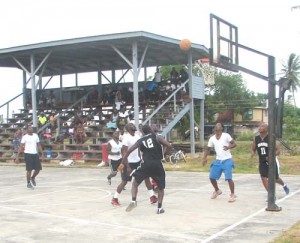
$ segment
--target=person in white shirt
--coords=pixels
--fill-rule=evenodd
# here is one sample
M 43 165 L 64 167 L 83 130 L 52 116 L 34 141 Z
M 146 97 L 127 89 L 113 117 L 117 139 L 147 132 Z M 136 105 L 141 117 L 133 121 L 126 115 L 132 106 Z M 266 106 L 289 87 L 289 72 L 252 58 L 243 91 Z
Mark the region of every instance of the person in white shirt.
M 26 172 L 27 184 L 27 188 L 32 189 L 36 186 L 35 178 L 39 173 L 42 168 L 40 157 L 38 151 L 39 151 L 42 157 L 42 162 L 44 159 L 44 155 L 40 142 L 38 135 L 35 133 L 33 133 L 33 128 L 29 125 L 27 129 L 27 134 L 24 135 L 21 140 L 21 145 L 20 145 L 16 159 L 16 163 L 19 163 L 19 159 L 20 153 L 23 152 L 23 148 L 24 150 L 24 157 L 26 165 L 26 169 L 27 173 Z M 34 171 L 33 176 L 32 173 L 33 169 Z
M 125 187 L 127 183 L 131 181 L 132 177 L 132 172 L 136 170 L 140 165 L 141 164 L 141 160 L 138 149 L 136 149 L 127 157 L 126 162 L 126 166 L 121 165 L 120 164 L 119 169 L 121 172 L 122 181 L 121 182 L 118 186 L 116 191 L 112 199 L 111 204 L 115 206 L 121 206 L 120 202 L 118 201 L 118 197 L 119 195 Z M 134 124 L 133 123 L 129 123 L 127 124 L 126 124 L 125 128 L 127 132 L 124 136 L 122 142 L 123 146 L 122 147 L 122 155 L 124 155 L 131 146 L 133 146 L 140 137 L 137 132 L 137 130 Z M 150 197 L 150 203 L 153 203 L 152 204 L 157 202 L 157 198 L 154 194 L 153 188 L 149 178 L 146 178 L 145 181 L 146 186 L 148 190 Z
M 111 179 L 117 175 L 119 165 L 120 165 L 122 159 L 122 155 L 121 151 L 122 147 L 122 143 L 119 140 L 119 131 L 115 131 L 112 135 L 112 138 L 108 143 L 107 149 L 108 153 L 109 164 L 111 171 L 111 173 L 107 176 L 108 184 L 111 185 Z
M 225 180 L 229 182 L 228 183 L 230 190 L 231 194 L 228 202 L 233 202 L 237 199 L 234 193 L 234 183 L 232 179 L 232 169 L 235 168 L 235 164 L 234 164 L 230 150 L 231 149 L 237 146 L 235 142 L 231 136 L 227 133 L 223 132 L 224 126 L 220 123 L 215 124 L 215 135 L 211 136 L 208 142 L 208 145 L 204 153 L 203 160 L 203 165 L 207 164 L 207 157 L 210 153 L 212 147 L 214 147 L 216 154 L 216 160 L 211 164 L 210 171 L 210 181 L 214 188 L 214 191 L 210 199 L 216 199 L 223 192 L 219 189 L 217 181 L 221 176 L 224 171 L 225 176 Z

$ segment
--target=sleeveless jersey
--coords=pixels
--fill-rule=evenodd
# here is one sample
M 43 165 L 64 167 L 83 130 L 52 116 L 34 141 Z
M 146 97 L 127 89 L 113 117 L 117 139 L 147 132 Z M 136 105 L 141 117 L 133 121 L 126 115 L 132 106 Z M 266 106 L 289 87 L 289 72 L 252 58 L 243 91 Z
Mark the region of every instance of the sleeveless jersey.
M 264 163 L 267 162 L 268 152 L 268 135 L 262 139 L 260 135 L 256 136 L 255 135 L 256 150 L 258 154 L 259 160 L 260 163 Z
M 145 136 L 144 136 L 139 140 L 138 141 L 142 155 L 143 159 L 145 163 L 154 161 L 157 162 L 161 162 L 163 158 L 163 150 L 162 146 L 157 140 L 157 138 L 155 134 L 149 134 Z

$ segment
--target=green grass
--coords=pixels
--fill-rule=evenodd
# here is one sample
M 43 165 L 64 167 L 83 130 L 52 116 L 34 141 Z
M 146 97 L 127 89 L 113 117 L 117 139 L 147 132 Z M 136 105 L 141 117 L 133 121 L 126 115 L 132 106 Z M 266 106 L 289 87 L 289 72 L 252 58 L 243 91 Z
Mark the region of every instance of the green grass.
M 258 173 L 258 158 L 257 154 L 254 158 L 250 159 L 252 142 L 250 141 L 237 141 L 238 146 L 232 150 L 233 158 L 236 165 L 236 169 L 234 169 L 233 173 Z M 293 150 L 289 151 L 281 147 L 281 154 L 279 158 L 281 165 L 281 174 L 300 175 L 300 152 L 298 152 L 300 146 L 300 142 L 296 143 L 292 143 Z M 195 158 L 191 159 L 189 154 L 187 154 L 187 158 L 188 162 L 186 163 L 182 161 L 178 162 L 179 168 L 175 167 L 169 163 L 164 163 L 166 171 L 174 171 L 197 172 L 209 172 L 209 164 L 215 159 L 215 155 L 208 156 L 208 162 L 206 166 L 202 166 L 202 161 L 203 153 L 197 153 Z
M 300 221 L 299 221 L 288 230 L 281 234 L 282 235 L 278 237 L 273 241 L 271 242 L 276 243 L 295 243 L 300 242 Z

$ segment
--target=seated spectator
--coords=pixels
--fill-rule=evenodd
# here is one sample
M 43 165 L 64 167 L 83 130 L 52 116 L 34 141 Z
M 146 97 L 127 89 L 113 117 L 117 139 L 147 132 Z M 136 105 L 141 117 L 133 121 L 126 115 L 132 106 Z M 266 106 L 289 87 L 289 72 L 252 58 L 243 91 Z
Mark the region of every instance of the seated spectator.
M 79 122 L 76 127 L 74 133 L 74 139 L 75 143 L 80 144 L 84 143 L 84 141 L 86 137 L 85 129 L 82 122 Z
M 62 134 L 64 138 L 68 138 L 70 134 L 69 132 L 69 128 L 68 123 L 64 123 L 62 127 L 61 126 L 60 134 Z
M 126 106 L 122 106 L 118 114 L 117 126 L 119 130 L 124 130 L 125 125 L 128 123 L 128 118 L 129 114 L 125 107 Z
M 38 103 L 39 107 L 45 107 L 46 105 L 46 98 L 44 93 L 43 91 L 40 95 Z
M 89 104 L 93 104 L 97 103 L 99 94 L 98 93 L 97 89 L 95 88 L 93 88 L 93 89 L 89 94 L 87 97 L 87 103 Z
M 56 100 L 55 96 L 53 92 L 53 91 L 52 89 L 46 99 L 46 105 L 47 107 L 52 109 L 55 108 L 56 104 Z
M 115 94 L 115 105 L 117 110 L 120 110 L 121 106 L 125 104 L 125 103 L 122 98 L 121 88 L 119 88 Z
M 15 133 L 14 134 L 13 139 L 14 151 L 12 157 L 15 158 L 20 146 L 22 137 L 22 133 L 21 129 L 17 129 Z
M 113 109 L 113 111 L 108 122 L 106 123 L 106 127 L 110 129 L 115 130 L 119 127 L 117 127 L 117 123 L 119 116 L 119 114 L 117 110 L 115 109 Z
M 47 119 L 43 111 L 40 115 L 39 117 L 38 115 L 38 123 L 39 127 L 41 127 L 46 124 L 47 120 Z

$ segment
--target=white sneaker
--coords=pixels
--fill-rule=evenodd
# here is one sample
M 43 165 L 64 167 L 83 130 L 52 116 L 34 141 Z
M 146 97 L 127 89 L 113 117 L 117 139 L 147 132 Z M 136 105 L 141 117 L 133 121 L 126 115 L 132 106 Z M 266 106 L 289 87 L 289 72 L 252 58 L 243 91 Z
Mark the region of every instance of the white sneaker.
M 98 167 L 102 167 L 106 166 L 106 164 L 103 160 L 102 162 L 98 164 Z

